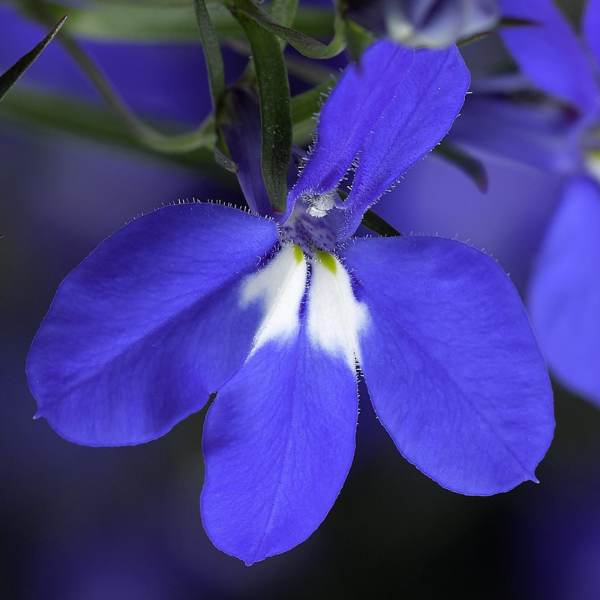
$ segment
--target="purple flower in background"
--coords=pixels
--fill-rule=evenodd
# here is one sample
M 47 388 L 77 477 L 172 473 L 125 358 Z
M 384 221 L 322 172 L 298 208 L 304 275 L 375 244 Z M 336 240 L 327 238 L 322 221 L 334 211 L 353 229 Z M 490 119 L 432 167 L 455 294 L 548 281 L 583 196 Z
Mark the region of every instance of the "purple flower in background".
M 550 0 L 502 0 L 500 4 L 504 15 L 536 21 L 537 26 L 502 30 L 502 38 L 526 76 L 542 90 L 569 104 L 576 118 L 568 127 L 564 127 L 553 117 L 546 119 L 543 140 L 547 142 L 562 127 L 561 145 L 551 143 L 544 149 L 531 151 L 534 162 L 544 156 L 554 156 L 553 169 L 565 175 L 563 198 L 546 233 L 533 273 L 528 294 L 528 305 L 536 335 L 552 371 L 562 383 L 588 399 L 600 403 L 600 140 L 598 133 L 600 124 L 600 88 L 596 78 L 600 64 L 600 0 L 591 0 L 587 5 L 582 25 L 586 46 L 581 44 L 564 17 Z M 506 126 L 507 121 L 496 108 L 486 114 L 492 132 L 490 136 L 482 136 L 481 143 L 494 145 L 497 151 L 522 153 L 524 147 L 532 148 L 532 144 L 522 145 L 522 132 L 531 132 L 527 125 L 523 123 L 519 137 L 515 138 L 516 126 Z M 488 130 L 484 118 L 479 124 L 479 132 Z M 496 131 L 501 126 L 504 132 Z
M 453 44 L 458 40 L 468 38 L 492 29 L 499 19 L 498 0 L 345 0 L 347 15 L 362 26 L 382 37 L 387 37 L 397 43 L 410 46 L 444 47 Z
M 206 416 L 203 439 L 206 476 L 201 501 L 202 522 L 215 546 L 250 563 L 286 551 L 306 539 L 322 522 L 338 496 L 353 459 L 357 418 L 357 363 L 365 377 L 376 413 L 404 456 L 442 486 L 462 494 L 487 495 L 505 491 L 534 476 L 534 469 L 549 447 L 554 427 L 551 392 L 546 368 L 516 290 L 493 259 L 459 242 L 435 237 L 351 238 L 367 209 L 446 134 L 461 107 L 470 79 L 456 47 L 438 51 L 404 49 L 384 41 L 371 46 L 358 65 L 350 65 L 322 108 L 315 147 L 288 199 L 288 215 L 276 217 L 261 203 L 255 161 L 239 162 L 252 214 L 215 204 L 170 205 L 140 218 L 113 234 L 64 280 L 33 343 L 28 360 L 28 378 L 40 412 L 60 435 L 75 442 L 94 446 L 136 444 L 157 438 L 186 416 L 201 409 L 213 392 L 217 395 Z M 350 168 L 355 169 L 352 191 L 343 203 L 335 192 Z M 242 127 L 254 121 L 241 115 Z

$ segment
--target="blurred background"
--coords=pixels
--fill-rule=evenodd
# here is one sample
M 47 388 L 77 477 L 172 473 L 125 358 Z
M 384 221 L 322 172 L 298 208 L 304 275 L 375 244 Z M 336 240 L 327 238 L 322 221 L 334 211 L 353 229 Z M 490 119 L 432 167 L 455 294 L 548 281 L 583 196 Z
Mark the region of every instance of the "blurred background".
M 213 548 L 202 527 L 198 506 L 203 477 L 201 439 L 204 411 L 189 417 L 162 439 L 143 446 L 107 449 L 80 447 L 61 439 L 43 419 L 33 421 L 37 405 L 29 392 L 24 371 L 27 350 L 61 280 L 107 236 L 140 214 L 180 199 L 217 199 L 243 206 L 244 200 L 234 179 L 224 171 L 182 164 L 120 145 L 92 141 L 19 119 L 16 112 L 0 103 L 0 234 L 0 391 L 0 599 L 157 600 L 309 598 L 342 599 L 374 597 L 490 599 L 600 599 L 600 411 L 556 385 L 556 439 L 536 473 L 541 484 L 525 483 L 509 493 L 487 498 L 464 497 L 445 490 L 406 463 L 374 416 L 362 384 L 356 459 L 345 486 L 329 517 L 309 540 L 290 552 L 249 567 Z M 523 294 L 545 228 L 560 196 L 560 179 L 507 159 L 486 157 L 490 191 L 483 195 L 466 175 L 435 155 L 417 164 L 379 205 L 379 212 L 401 231 L 438 234 L 466 241 L 496 257 Z M 202 51 L 198 45 L 156 45 L 86 42 L 85 46 L 132 109 L 142 116 L 168 119 L 192 127 L 211 110 Z M 53 42 L 15 88 L 58 91 L 102 105 L 98 95 L 58 43 Z M 20 17 L 12 5 L 0 3 L 0 73 L 43 38 L 46 30 Z M 475 71 L 503 51 L 497 39 L 490 38 L 465 47 L 465 57 Z M 245 59 L 229 49 L 225 54 L 229 79 L 233 81 L 245 67 Z M 581 2 L 562 2 L 573 23 L 578 22 Z

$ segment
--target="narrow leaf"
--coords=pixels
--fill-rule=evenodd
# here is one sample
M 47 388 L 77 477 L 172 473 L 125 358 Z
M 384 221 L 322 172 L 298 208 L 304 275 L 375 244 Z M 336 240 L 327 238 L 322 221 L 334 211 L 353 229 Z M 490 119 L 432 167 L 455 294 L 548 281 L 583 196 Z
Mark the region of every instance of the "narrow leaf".
M 399 236 L 403 235 L 399 232 L 382 218 L 370 209 L 364 214 L 361 224 L 368 229 L 383 237 L 393 237 Z
M 86 102 L 29 89 L 25 86 L 20 86 L 11 92 L 3 101 L 0 113 L 3 120 L 12 120 L 33 127 L 43 128 L 76 135 L 85 138 L 125 148 L 175 164 L 196 170 L 200 170 L 234 186 L 236 180 L 215 164 L 212 150 L 202 146 L 190 152 L 175 154 L 160 153 L 143 145 L 123 127 L 121 121 L 105 109 L 97 107 L 95 103 Z M 207 138 L 211 138 L 214 146 L 214 126 L 210 118 L 203 126 Z M 174 129 L 173 124 L 161 122 L 160 127 L 166 129 Z
M 376 37 L 370 32 L 353 21 L 349 20 L 346 23 L 346 36 L 348 47 L 354 61 L 357 61 L 365 50 L 376 41 Z
M 46 47 L 62 27 L 69 15 L 65 14 L 45 38 L 30 51 L 22 57 L 0 77 L 0 101 L 5 96 L 8 91 L 20 78 L 39 56 Z
M 506 17 L 502 17 L 495 26 L 495 29 L 500 29 L 516 27 L 522 27 L 541 26 L 542 24 L 535 21 L 525 19 Z M 456 44 L 461 47 L 470 44 L 486 37 L 492 33 L 492 29 L 491 30 L 483 31 L 468 37 L 460 39 Z
M 328 46 L 311 37 L 293 29 L 284 26 L 276 21 L 251 0 L 233 0 L 236 7 L 264 29 L 283 39 L 291 45 L 299 52 L 308 58 L 317 59 L 330 58 L 340 53 L 346 47 L 345 32 L 345 21 L 337 14 L 334 25 L 335 31 L 334 37 Z
M 193 7 L 193 0 L 93 0 L 93 2 L 102 5 L 127 5 L 137 7 L 159 7 L 163 8 L 184 7 Z M 216 4 L 220 2 L 217 0 L 208 0 L 205 4 Z
M 270 14 L 275 21 L 286 27 L 292 27 L 298 4 L 298 0 L 272 0 Z
M 221 99 L 225 89 L 225 76 L 224 65 L 217 34 L 209 16 L 204 0 L 194 0 L 195 15 L 200 32 L 207 69 L 212 100 L 214 110 L 217 111 Z
M 56 21 L 64 12 L 69 12 L 69 32 L 81 39 L 88 39 L 108 42 L 191 44 L 200 43 L 194 12 L 193 1 L 169 7 L 159 5 L 155 4 L 137 4 L 131 1 L 123 5 L 104 1 L 90 9 L 68 6 L 57 3 L 44 2 L 44 6 Z M 312 7 L 308 8 L 301 7 L 296 14 L 293 27 L 312 36 L 326 39 L 332 35 L 332 11 Z M 231 38 L 238 40 L 245 39 L 241 28 L 230 12 L 220 7 L 213 8 L 205 1 L 214 27 L 220 39 Z M 22 12 L 28 13 L 25 7 Z
M 83 47 L 69 32 L 65 31 L 58 40 L 67 52 L 79 66 L 115 115 L 120 118 L 131 134 L 137 138 L 139 142 L 159 152 L 172 153 L 185 153 L 198 148 L 204 147 L 213 142 L 213 138 L 206 133 L 205 124 L 201 124 L 197 129 L 187 133 L 172 136 L 163 133 L 150 126 L 137 117 L 121 99 L 110 83 L 105 77 Z M 28 10 L 32 17 L 44 24 L 50 19 L 47 5 L 39 3 L 30 5 Z
M 317 123 L 316 117 L 326 97 L 335 84 L 335 79 L 331 76 L 329 80 L 322 83 L 314 88 L 296 96 L 291 99 L 291 106 L 293 129 L 293 141 L 295 145 L 304 146 L 310 143 L 311 139 L 311 134 L 315 128 Z
M 504 17 L 499 20 L 498 27 L 519 27 L 523 26 L 527 27 L 536 26 L 542 26 L 542 23 L 534 20 L 518 18 L 508 17 Z
M 486 169 L 482 162 L 464 150 L 449 142 L 444 141 L 433 150 L 441 157 L 451 163 L 471 178 L 480 191 L 486 192 L 488 188 L 488 179 Z
M 284 214 L 286 209 L 287 187 L 287 176 L 291 157 L 292 135 L 292 125 L 288 76 L 281 48 L 276 37 L 261 27 L 243 11 L 235 11 L 234 14 L 243 28 L 250 43 L 258 84 L 260 99 L 262 137 L 261 169 L 266 189 L 274 212 Z
M 294 96 L 291 100 L 292 123 L 295 125 L 307 120 L 313 120 L 315 116 L 320 110 L 322 104 L 326 96 L 328 95 L 335 84 L 335 80 L 331 77 L 330 81 L 326 81 L 315 87 L 301 94 Z

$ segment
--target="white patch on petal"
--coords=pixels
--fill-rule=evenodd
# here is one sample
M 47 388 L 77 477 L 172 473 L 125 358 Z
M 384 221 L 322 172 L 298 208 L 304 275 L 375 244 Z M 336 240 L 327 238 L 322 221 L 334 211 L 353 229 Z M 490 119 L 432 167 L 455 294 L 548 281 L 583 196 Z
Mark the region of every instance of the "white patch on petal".
M 311 343 L 331 355 L 342 355 L 351 369 L 355 371 L 355 360 L 360 361 L 359 335 L 368 322 L 369 314 L 366 305 L 356 300 L 352 289 L 349 275 L 341 263 L 329 253 L 318 251 L 312 267 L 312 275 L 308 298 L 308 336 Z
M 264 268 L 246 277 L 241 289 L 240 304 L 242 308 L 261 300 L 264 306 L 264 315 L 254 339 L 253 353 L 270 340 L 278 340 L 283 341 L 288 339 L 299 331 L 299 316 L 300 304 L 306 287 L 307 269 L 306 259 L 297 245 L 291 244 L 283 247 L 274 259 Z

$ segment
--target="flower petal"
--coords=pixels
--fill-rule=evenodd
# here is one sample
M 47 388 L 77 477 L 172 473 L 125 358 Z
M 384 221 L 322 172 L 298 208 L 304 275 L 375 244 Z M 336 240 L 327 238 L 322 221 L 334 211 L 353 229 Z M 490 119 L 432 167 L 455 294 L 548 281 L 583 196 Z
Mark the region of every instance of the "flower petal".
M 359 63 L 349 65 L 322 107 L 317 130 L 317 142 L 295 188 L 290 193 L 288 203 L 305 194 L 321 194 L 335 189 L 352 165 L 364 141 L 370 134 L 388 104 L 393 101 L 398 87 L 407 74 L 414 60 L 415 52 L 383 40 L 374 44 L 364 52 Z
M 599 101 L 599 93 L 589 63 L 581 45 L 574 32 L 560 11 L 551 0 L 500 0 L 501 11 L 505 17 L 518 18 L 535 22 L 533 26 L 521 26 L 502 29 L 500 34 L 507 47 L 525 74 L 538 86 L 547 93 L 557 96 L 573 104 L 585 113 L 597 110 Z
M 355 272 L 357 297 L 368 306 L 372 322 L 361 338 L 361 365 L 376 413 L 403 455 L 424 473 L 448 489 L 469 495 L 488 495 L 508 490 L 525 480 L 534 478 L 534 469 L 546 452 L 553 435 L 552 393 L 544 361 L 538 348 L 521 301 L 509 279 L 493 259 L 459 242 L 440 238 L 415 237 L 386 239 L 359 239 L 348 245 L 344 252 L 347 266 Z
M 595 182 L 582 176 L 572 179 L 566 186 L 562 203 L 554 217 L 544 240 L 530 286 L 528 297 L 528 305 L 536 334 L 552 371 L 564 384 L 578 393 L 600 404 L 600 190 Z
M 344 336 L 314 334 L 314 326 L 320 323 L 311 314 L 331 307 L 320 305 L 326 299 L 320 291 L 331 283 L 322 265 L 314 266 L 308 304 L 308 316 L 299 319 L 306 281 L 306 263 L 303 259 L 294 266 L 292 252 L 288 246 L 264 271 L 248 277 L 248 290 L 264 290 L 265 303 L 276 308 L 265 311 L 265 323 L 256 339 L 256 346 L 246 363 L 219 392 L 208 413 L 203 437 L 206 477 L 201 504 L 204 525 L 210 538 L 218 548 L 243 560 L 249 564 L 288 550 L 308 538 L 324 519 L 339 493 L 352 462 L 357 416 L 357 391 L 354 356 L 349 364 L 344 349 L 337 344 Z M 272 322 L 293 324 L 279 330 L 279 334 L 264 335 L 264 331 L 273 331 Z M 284 266 L 290 275 L 283 284 L 280 272 Z M 280 290 L 275 305 L 271 288 Z
M 385 109 L 362 145 L 352 189 L 345 203 L 341 206 L 344 216 L 337 241 L 343 241 L 356 231 L 366 210 L 399 179 L 401 175 L 425 155 L 446 135 L 463 104 L 470 82 L 470 77 L 460 53 L 454 46 L 444 50 L 422 50 L 417 52 L 413 64 L 397 89 L 394 98 Z
M 587 43 L 592 51 L 598 67 L 600 64 L 600 0 L 588 0 L 583 16 L 582 27 L 584 36 Z
M 262 315 L 256 308 L 239 306 L 240 277 L 256 268 L 261 256 L 271 251 L 278 238 L 275 223 L 224 206 L 205 204 L 170 205 L 140 218 L 113 234 L 63 281 L 30 350 L 27 367 L 30 388 L 38 401 L 39 412 L 62 437 L 87 445 L 116 445 L 140 443 L 161 436 L 183 417 L 202 408 L 211 393 L 226 380 L 247 356 Z

